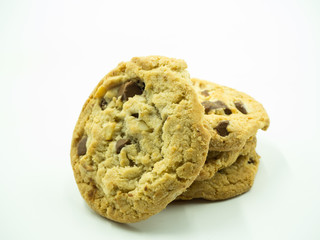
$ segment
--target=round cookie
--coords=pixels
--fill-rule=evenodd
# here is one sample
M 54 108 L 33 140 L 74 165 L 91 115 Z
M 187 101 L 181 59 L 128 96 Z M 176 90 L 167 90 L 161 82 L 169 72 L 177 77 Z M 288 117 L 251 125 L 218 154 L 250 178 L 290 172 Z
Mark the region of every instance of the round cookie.
M 194 78 L 191 79 L 199 97 L 200 101 L 204 107 L 205 115 L 205 119 L 207 123 L 207 127 L 212 137 L 209 149 L 215 151 L 228 151 L 241 149 L 249 137 L 254 136 L 259 129 L 267 130 L 269 123 L 269 118 L 265 110 L 261 104 L 246 94 L 225 86 L 223 86 L 210 82 Z
M 159 212 L 190 186 L 199 173 L 205 161 L 208 150 L 210 135 L 204 126 L 203 108 L 190 81 L 186 63 L 180 60 L 156 56 L 132 58 L 130 62 L 121 63 L 101 80 L 84 105 L 74 130 L 71 149 L 71 161 L 75 177 L 80 193 L 92 209 L 101 215 L 114 221 L 126 223 L 139 221 L 147 218 Z
M 239 155 L 235 163 L 228 167 L 220 170 L 210 179 L 203 181 L 196 181 L 181 195 L 176 199 L 185 200 L 196 199 L 200 198 L 213 201 L 219 200 L 223 200 L 231 198 L 249 191 L 252 186 L 254 182 L 255 176 L 258 170 L 259 160 L 259 155 L 255 152 L 254 148 L 250 153 L 246 155 Z

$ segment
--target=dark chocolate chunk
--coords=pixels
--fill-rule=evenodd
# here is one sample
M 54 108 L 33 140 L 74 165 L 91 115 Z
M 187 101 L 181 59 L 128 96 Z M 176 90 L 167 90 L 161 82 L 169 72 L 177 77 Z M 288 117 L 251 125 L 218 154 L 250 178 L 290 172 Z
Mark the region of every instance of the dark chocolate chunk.
M 209 91 L 208 90 L 204 90 L 200 93 L 203 95 L 207 97 L 208 95 L 209 97 Z
M 119 154 L 122 148 L 126 145 L 130 144 L 132 142 L 128 139 L 121 139 L 117 141 L 116 144 L 115 149 L 116 147 L 116 153 Z
M 225 103 L 219 100 L 218 100 L 214 102 L 208 101 L 206 101 L 202 102 L 202 106 L 203 105 L 205 109 L 205 113 L 208 114 L 211 110 L 218 109 L 224 109 L 225 114 L 230 115 L 232 113 L 230 109 L 229 109 Z
M 224 111 L 226 115 L 231 115 L 232 113 L 232 112 L 229 108 L 225 108 Z
M 100 102 L 100 106 L 103 111 L 107 106 L 109 104 L 107 102 L 103 97 Z
M 242 113 L 245 114 L 247 114 L 247 111 L 244 105 L 241 101 L 238 101 L 236 102 L 235 103 L 236 108 Z
M 229 133 L 227 129 L 228 124 L 229 126 L 229 121 L 223 121 L 221 122 L 217 125 L 215 129 L 216 129 L 217 133 L 221 136 L 224 137 L 228 135 L 229 135 Z
M 121 100 L 124 101 L 128 100 L 129 97 L 132 97 L 136 95 L 140 95 L 143 93 L 144 89 L 144 85 L 143 83 L 139 83 L 136 81 L 130 80 L 121 85 L 118 92 L 118 96 L 121 96 Z
M 250 158 L 248 162 L 248 164 L 254 164 L 255 162 L 256 161 L 252 158 Z
M 78 156 L 81 156 L 86 154 L 87 149 L 86 146 L 87 138 L 86 136 L 84 137 L 79 141 L 77 151 Z
M 139 113 L 134 113 L 130 115 L 134 117 L 136 118 L 139 118 Z

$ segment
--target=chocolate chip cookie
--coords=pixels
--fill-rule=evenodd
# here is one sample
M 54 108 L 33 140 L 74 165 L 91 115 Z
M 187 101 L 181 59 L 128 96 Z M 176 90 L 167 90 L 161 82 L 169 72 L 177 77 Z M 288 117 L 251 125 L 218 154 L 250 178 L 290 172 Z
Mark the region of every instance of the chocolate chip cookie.
M 81 194 L 91 208 L 101 215 L 112 220 L 125 223 L 141 221 L 159 212 L 190 186 L 199 173 L 205 161 L 208 150 L 210 135 L 204 126 L 204 119 L 203 108 L 189 78 L 186 62 L 179 60 L 156 56 L 137 57 L 128 62 L 121 63 L 101 80 L 84 105 L 74 130 L 71 149 L 71 161 L 76 181 Z
M 183 200 L 187 200 L 199 198 L 205 199 L 213 201 L 218 200 L 223 200 L 231 198 L 249 191 L 252 186 L 254 182 L 255 176 L 257 172 L 259 163 L 259 155 L 255 151 L 255 144 L 250 146 L 249 152 L 245 151 L 238 155 L 236 162 L 230 166 L 222 169 L 215 173 L 215 175 L 210 179 L 205 180 L 201 181 L 196 181 L 181 195 L 177 199 Z
M 228 87 L 223 86 L 210 82 L 193 78 L 195 79 L 192 79 L 193 85 L 197 92 L 200 100 L 204 108 L 205 119 L 207 123 L 207 127 L 212 137 L 209 149 L 215 151 L 226 151 L 239 150 L 245 143 L 249 137 L 254 136 L 259 129 L 267 130 L 269 123 L 269 118 L 265 110 L 261 104 L 248 95 Z

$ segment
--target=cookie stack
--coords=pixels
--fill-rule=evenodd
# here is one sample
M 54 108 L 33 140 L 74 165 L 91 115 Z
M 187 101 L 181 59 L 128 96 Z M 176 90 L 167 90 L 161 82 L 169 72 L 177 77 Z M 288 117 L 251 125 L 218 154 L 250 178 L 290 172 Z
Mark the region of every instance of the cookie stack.
M 252 186 L 260 158 L 255 151 L 256 143 L 256 134 L 259 129 L 267 130 L 269 123 L 269 118 L 262 105 L 249 96 L 233 89 L 197 79 L 190 79 L 186 63 L 182 60 L 156 56 L 137 57 L 128 62 L 121 63 L 101 80 L 84 105 L 73 133 L 71 152 L 71 161 L 75 177 L 80 193 L 93 210 L 105 217 L 118 222 L 128 223 L 141 221 L 163 210 L 168 204 L 176 199 L 186 200 L 196 198 L 215 200 L 227 199 L 248 191 Z

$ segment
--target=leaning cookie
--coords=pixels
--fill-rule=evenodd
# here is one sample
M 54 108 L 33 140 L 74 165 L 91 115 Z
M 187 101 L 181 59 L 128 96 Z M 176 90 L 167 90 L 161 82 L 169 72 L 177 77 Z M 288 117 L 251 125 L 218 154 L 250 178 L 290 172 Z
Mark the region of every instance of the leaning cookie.
M 257 172 L 259 163 L 259 156 L 254 149 L 247 155 L 240 155 L 235 163 L 228 167 L 218 171 L 213 178 L 203 181 L 196 181 L 181 195 L 176 200 L 183 200 L 198 199 L 200 198 L 213 201 L 219 200 L 223 200 L 231 198 L 244 193 L 250 190 L 254 182 L 255 176 Z
M 84 105 L 73 134 L 71 152 L 71 161 L 75 177 L 80 193 L 93 210 L 101 215 L 115 221 L 126 223 L 143 220 L 159 212 L 190 186 L 199 173 L 205 161 L 208 150 L 210 136 L 203 124 L 203 108 L 191 83 L 185 61 L 156 56 L 134 58 L 129 62 L 121 63 L 112 71 L 101 80 Z
M 204 108 L 205 118 L 207 123 L 207 127 L 212 137 L 209 149 L 213 151 L 224 151 L 239 150 L 244 145 L 248 138 L 255 135 L 259 129 L 267 130 L 269 123 L 269 118 L 265 110 L 261 104 L 246 94 L 225 86 L 223 86 L 210 82 L 193 78 L 195 79 L 192 79 L 193 85 L 197 92 L 200 100 Z

